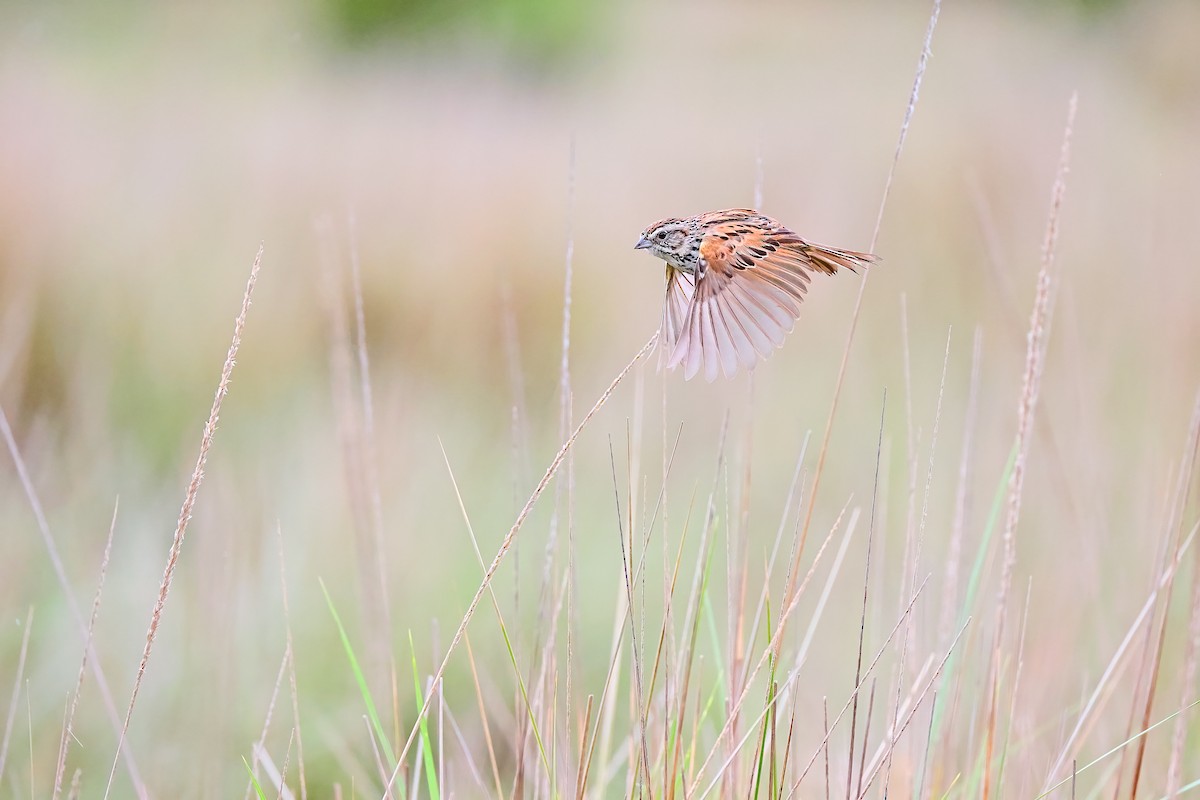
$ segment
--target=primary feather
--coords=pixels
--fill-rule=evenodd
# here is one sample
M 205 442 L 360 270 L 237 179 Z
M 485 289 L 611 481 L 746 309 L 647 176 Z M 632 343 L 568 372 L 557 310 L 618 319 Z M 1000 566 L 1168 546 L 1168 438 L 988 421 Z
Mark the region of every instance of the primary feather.
M 740 366 L 748 369 L 781 345 L 797 319 L 813 273 L 834 275 L 840 268 L 855 271 L 878 261 L 875 255 L 825 247 L 807 242 L 773 218 L 750 209 L 727 209 L 684 219 L 668 218 L 648 227 L 635 247 L 648 250 L 667 263 L 667 283 L 662 326 L 661 354 L 667 368 L 682 366 L 687 380 L 702 370 L 710 382 L 722 373 L 731 378 Z

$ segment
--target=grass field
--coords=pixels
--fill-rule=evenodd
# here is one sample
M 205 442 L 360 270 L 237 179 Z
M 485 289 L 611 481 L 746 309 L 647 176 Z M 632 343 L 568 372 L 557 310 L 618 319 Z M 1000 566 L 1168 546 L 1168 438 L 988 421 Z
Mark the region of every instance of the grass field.
M 1200 313 L 1200 48 L 1200 9 L 1191 2 L 626 3 L 610 5 L 497 0 L 441 17 L 401 16 L 375 36 L 374 4 L 15 5 L 0 9 L 0 430 L 0 797 L 631 797 L 1152 798 L 1200 794 Z M 865 275 L 818 279 L 790 341 L 751 375 L 708 384 L 656 369 L 662 264 L 630 248 L 654 219 L 753 203 L 816 242 L 878 253 L 884 261 Z

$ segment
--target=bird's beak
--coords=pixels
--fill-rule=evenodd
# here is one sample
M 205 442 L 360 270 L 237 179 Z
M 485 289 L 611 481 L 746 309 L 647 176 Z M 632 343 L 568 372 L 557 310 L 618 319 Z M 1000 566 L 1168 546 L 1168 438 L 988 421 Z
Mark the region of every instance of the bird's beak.
M 635 249 L 647 249 L 651 247 L 651 242 L 645 237 L 641 237 L 635 245 Z

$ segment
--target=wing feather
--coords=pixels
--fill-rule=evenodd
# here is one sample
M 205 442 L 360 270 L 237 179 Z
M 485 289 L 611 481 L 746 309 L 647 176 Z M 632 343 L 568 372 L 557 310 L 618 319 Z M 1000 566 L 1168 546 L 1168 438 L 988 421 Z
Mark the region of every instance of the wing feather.
M 711 314 L 713 319 L 721 370 L 725 377 L 731 377 L 736 373 L 740 355 L 741 346 L 734 338 L 740 333 L 740 328 L 736 320 L 731 321 L 726 312 L 728 291 L 719 296 L 710 304 Z
M 718 300 L 718 310 L 730 338 L 734 358 L 723 361 L 726 377 L 731 377 L 735 374 L 739 363 L 747 369 L 752 368 L 757 358 L 756 348 L 749 335 L 737 310 L 735 293 L 731 289 L 724 292 Z
M 706 380 L 713 381 L 719 373 L 731 378 L 739 365 L 747 369 L 781 345 L 798 317 L 814 273 L 831 274 L 842 268 L 855 271 L 878 260 L 870 254 L 822 247 L 807 242 L 771 218 L 741 208 L 705 215 L 709 231 L 700 244 L 700 267 L 697 275 L 668 266 L 663 326 L 662 359 L 670 369 L 681 365 L 688 380 L 703 369 Z
M 686 329 L 686 323 L 695 290 L 693 276 L 668 265 L 666 269 L 667 290 L 664 304 L 662 328 L 663 341 L 660 350 L 660 368 L 664 366 L 675 366 L 668 362 Z
M 716 379 L 720 369 L 722 343 L 717 331 L 718 326 L 713 314 L 717 307 L 717 302 L 704 303 L 702 309 L 705 324 L 703 330 L 705 337 L 703 350 L 705 379 L 710 382 Z
M 785 334 L 755 300 L 745 295 L 741 288 L 734 285 L 726 293 L 730 307 L 741 323 L 757 354 L 766 357 L 774 350 L 778 343 L 782 343 Z M 754 364 L 753 359 L 745 366 L 750 367 Z

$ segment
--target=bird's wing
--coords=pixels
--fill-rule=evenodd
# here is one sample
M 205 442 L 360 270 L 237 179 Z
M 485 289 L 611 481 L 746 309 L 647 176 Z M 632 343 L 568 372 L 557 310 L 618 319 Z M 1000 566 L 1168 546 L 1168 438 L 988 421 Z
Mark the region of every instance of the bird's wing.
M 685 328 L 687 317 L 693 301 L 695 286 L 693 275 L 678 269 L 668 264 L 666 268 L 666 290 L 660 336 L 660 369 L 668 363 L 668 357 L 672 354 Z
M 703 367 L 706 379 L 712 381 L 720 372 L 730 378 L 740 364 L 748 370 L 760 356 L 764 358 L 782 343 L 798 315 L 813 272 L 832 274 L 839 268 L 855 269 L 875 262 L 873 255 L 820 247 L 809 243 L 769 218 L 759 217 L 755 220 L 731 219 L 718 222 L 700 244 L 700 269 L 682 323 L 668 339 L 673 345 L 668 367 L 684 366 L 685 378 L 692 378 Z M 668 281 L 668 306 L 672 305 L 670 277 Z

